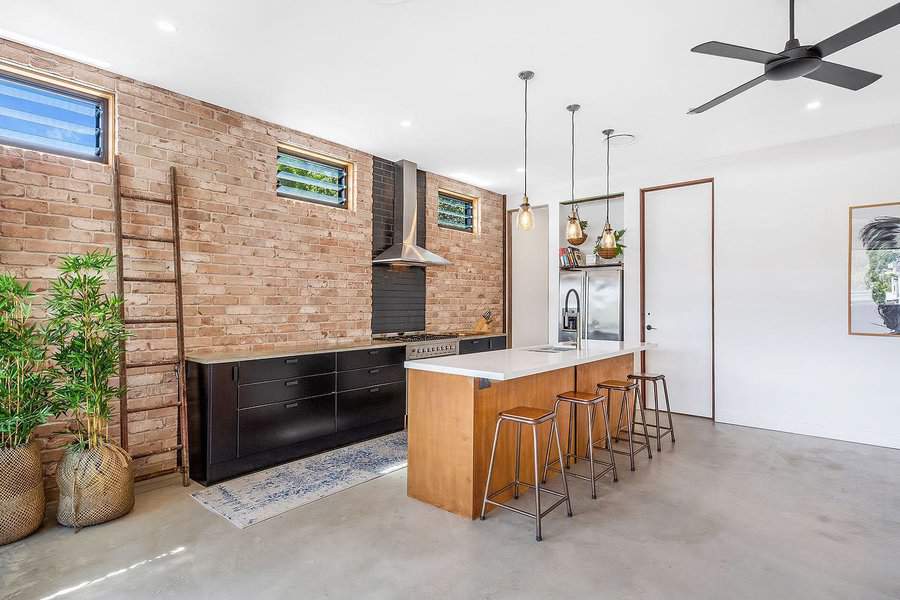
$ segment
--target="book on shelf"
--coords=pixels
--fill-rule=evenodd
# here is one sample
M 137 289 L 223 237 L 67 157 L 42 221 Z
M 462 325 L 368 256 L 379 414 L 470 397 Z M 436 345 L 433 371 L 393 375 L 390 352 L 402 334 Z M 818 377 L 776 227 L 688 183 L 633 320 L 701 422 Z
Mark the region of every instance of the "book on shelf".
M 584 253 L 579 249 L 569 246 L 571 247 L 561 247 L 559 250 L 559 255 L 560 267 L 565 268 L 573 268 L 586 266 L 586 259 Z

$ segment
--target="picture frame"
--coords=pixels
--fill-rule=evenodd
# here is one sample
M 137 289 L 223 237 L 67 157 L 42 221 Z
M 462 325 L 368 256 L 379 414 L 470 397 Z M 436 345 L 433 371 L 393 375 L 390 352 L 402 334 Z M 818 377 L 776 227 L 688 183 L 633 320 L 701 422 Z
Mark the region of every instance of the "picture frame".
M 848 334 L 852 335 L 900 338 L 900 201 L 850 206 L 848 216 Z

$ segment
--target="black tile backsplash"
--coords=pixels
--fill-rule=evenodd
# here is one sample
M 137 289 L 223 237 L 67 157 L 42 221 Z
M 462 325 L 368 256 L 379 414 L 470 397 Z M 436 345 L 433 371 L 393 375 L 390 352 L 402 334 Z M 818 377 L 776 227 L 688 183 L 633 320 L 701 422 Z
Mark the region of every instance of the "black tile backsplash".
M 373 265 L 372 333 L 389 333 L 425 330 L 425 272 L 423 267 L 391 267 L 384 265 Z M 402 224 L 398 223 L 395 231 L 394 210 L 394 192 L 395 166 L 393 162 L 373 156 L 373 258 L 393 244 L 395 233 L 400 236 Z M 425 246 L 425 172 L 417 171 L 418 216 L 417 221 L 417 245 Z

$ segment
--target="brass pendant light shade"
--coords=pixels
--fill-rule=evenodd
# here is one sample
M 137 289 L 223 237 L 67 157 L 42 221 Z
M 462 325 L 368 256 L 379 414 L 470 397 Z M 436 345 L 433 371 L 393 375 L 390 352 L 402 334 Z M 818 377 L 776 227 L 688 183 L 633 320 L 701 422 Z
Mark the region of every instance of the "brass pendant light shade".
M 517 221 L 517 225 L 520 230 L 527 231 L 533 229 L 534 225 L 534 217 L 527 194 L 527 128 L 528 106 L 527 102 L 528 96 L 528 81 L 534 77 L 533 71 L 523 71 L 517 74 L 519 78 L 524 81 L 524 178 L 523 199 L 518 212 Z
M 598 241 L 596 252 L 599 257 L 606 259 L 610 259 L 615 258 L 618 253 L 616 239 L 614 231 L 609 221 L 609 204 L 610 154 L 610 140 L 614 132 L 612 129 L 607 129 L 602 131 L 606 138 L 607 153 L 606 160 L 606 178 L 607 182 L 606 205 L 606 220 L 603 231 Z

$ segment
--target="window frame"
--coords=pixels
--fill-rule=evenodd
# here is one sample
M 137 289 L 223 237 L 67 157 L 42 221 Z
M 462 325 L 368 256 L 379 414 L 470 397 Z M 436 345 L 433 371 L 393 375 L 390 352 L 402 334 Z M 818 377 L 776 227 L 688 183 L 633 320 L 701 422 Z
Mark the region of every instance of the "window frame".
M 326 207 L 355 212 L 355 171 L 353 162 L 313 151 L 308 149 L 284 143 L 279 143 L 276 148 L 275 171 L 275 188 L 276 196 L 299 202 L 304 202 Z M 306 160 L 345 170 L 345 196 L 343 204 L 338 204 L 312 199 L 302 198 L 278 192 L 278 154 L 286 154 L 302 160 Z
M 0 144 L 11 147 L 25 149 L 87 162 L 110 165 L 115 154 L 116 97 L 114 93 L 102 88 L 81 83 L 38 70 L 23 67 L 0 59 L 0 75 L 28 85 L 71 96 L 79 99 L 92 101 L 102 105 L 103 111 L 101 122 L 101 129 L 103 133 L 101 140 L 101 154 L 94 158 L 90 158 L 39 144 L 32 144 L 11 139 L 0 137 Z
M 473 235 L 477 235 L 480 225 L 480 218 L 479 201 L 478 197 L 465 194 L 449 190 L 439 187 L 436 208 L 436 223 L 439 228 Z M 471 229 L 457 227 L 441 224 L 440 218 L 441 195 L 451 199 L 469 203 L 472 207 L 472 224 Z

